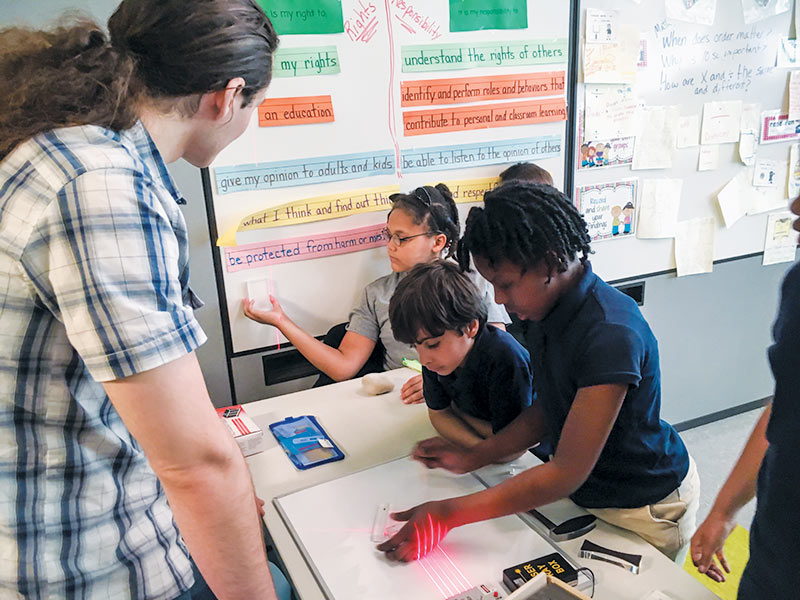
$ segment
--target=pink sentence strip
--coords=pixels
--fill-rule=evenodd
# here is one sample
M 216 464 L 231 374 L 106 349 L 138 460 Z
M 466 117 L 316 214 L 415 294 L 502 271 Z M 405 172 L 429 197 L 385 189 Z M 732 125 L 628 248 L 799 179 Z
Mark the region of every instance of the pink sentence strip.
M 232 272 L 286 263 L 313 259 L 355 252 L 385 246 L 387 241 L 383 233 L 384 223 L 360 228 L 329 233 L 276 240 L 225 248 L 225 258 L 227 271 Z

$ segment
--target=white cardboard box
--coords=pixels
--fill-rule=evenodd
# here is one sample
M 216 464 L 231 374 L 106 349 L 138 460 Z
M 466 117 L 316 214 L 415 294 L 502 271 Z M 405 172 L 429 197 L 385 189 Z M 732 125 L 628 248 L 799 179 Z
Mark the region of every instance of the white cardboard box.
M 244 409 L 241 405 L 235 405 L 216 409 L 219 416 L 226 424 L 240 448 L 244 456 L 248 456 L 264 451 L 264 432 L 246 413 Z

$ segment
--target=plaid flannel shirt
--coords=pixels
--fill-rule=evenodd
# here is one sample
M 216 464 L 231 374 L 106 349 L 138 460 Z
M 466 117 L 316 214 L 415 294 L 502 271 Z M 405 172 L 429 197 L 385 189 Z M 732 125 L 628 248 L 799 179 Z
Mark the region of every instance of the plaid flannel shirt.
M 116 380 L 163 365 L 195 350 L 206 338 L 194 317 L 188 285 L 188 250 L 186 226 L 178 205 L 184 202 L 143 124 L 119 134 L 96 126 L 73 127 L 43 133 L 23 143 L 0 163 L 0 598 L 170 599 L 188 589 L 193 581 L 189 559 L 159 481 L 110 402 L 100 382 Z

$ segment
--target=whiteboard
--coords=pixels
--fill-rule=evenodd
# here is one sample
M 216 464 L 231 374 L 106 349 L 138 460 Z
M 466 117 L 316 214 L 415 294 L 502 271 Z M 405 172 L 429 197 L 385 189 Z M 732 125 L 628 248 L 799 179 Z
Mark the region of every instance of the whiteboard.
M 323 35 L 289 35 L 281 37 L 281 51 L 307 47 L 336 46 L 341 71 L 334 75 L 274 78 L 267 98 L 285 98 L 331 95 L 336 120 L 331 123 L 260 128 L 256 115 L 247 131 L 217 157 L 209 169 L 211 202 L 217 230 L 221 235 L 251 213 L 297 200 L 392 185 L 408 192 L 420 185 L 498 176 L 506 165 L 498 164 L 454 168 L 438 171 L 404 171 L 346 180 L 220 193 L 217 173 L 236 166 L 390 150 L 394 153 L 424 148 L 455 147 L 551 136 L 558 141 L 559 149 L 548 158 L 535 161 L 551 172 L 557 185 L 563 182 L 566 121 L 410 136 L 403 135 L 403 110 L 400 106 L 402 81 L 564 71 L 568 82 L 568 53 L 564 54 L 563 62 L 523 66 L 482 67 L 473 69 L 406 73 L 401 66 L 401 49 L 414 45 L 453 43 L 463 44 L 500 43 L 504 41 L 569 38 L 570 2 L 527 0 L 528 29 L 449 32 L 449 0 L 412 3 L 342 0 L 346 33 Z M 226 266 L 224 249 L 216 249 L 221 267 L 218 276 L 227 304 L 223 307 L 230 324 L 231 347 L 234 353 L 270 348 L 285 341 L 275 329 L 248 321 L 241 312 L 241 299 L 246 296 L 247 282 L 265 281 L 294 321 L 313 335 L 322 335 L 335 323 L 346 321 L 367 283 L 391 271 L 383 248 L 231 272 Z M 240 232 L 236 240 L 240 246 L 269 240 L 319 235 L 385 223 L 387 210 L 310 223 Z M 368 43 L 351 39 L 347 26 L 363 7 L 373 7 L 377 30 Z M 410 27 L 405 11 L 411 4 L 434 27 Z M 471 204 L 458 204 L 463 224 Z
M 393 599 L 440 600 L 480 584 L 501 582 L 503 569 L 555 552 L 557 548 L 527 525 L 516 515 L 472 524 L 454 529 L 447 535 L 437 551 L 418 561 L 406 564 L 388 561 L 370 540 L 374 515 L 379 505 L 390 501 L 393 510 L 402 510 L 424 502 L 477 492 L 486 488 L 472 475 L 455 475 L 439 470 L 431 470 L 406 457 L 275 499 L 276 506 L 328 598 L 354 600 Z
M 792 11 L 748 25 L 744 23 L 741 0 L 717 0 L 716 17 L 711 27 L 666 18 L 664 0 L 644 0 L 638 4 L 629 0 L 581 0 L 582 37 L 587 7 L 619 11 L 619 23 L 638 26 L 646 53 L 646 65 L 638 68 L 634 88 L 648 106 L 677 105 L 681 116 L 702 115 L 704 102 L 724 100 L 741 100 L 746 103 L 760 103 L 763 111 L 788 108 L 787 90 L 788 70 L 775 68 L 779 38 L 792 35 Z M 631 170 L 629 166 L 591 169 L 575 169 L 575 186 L 582 186 L 638 177 L 640 183 L 647 178 L 675 178 L 684 180 L 679 220 L 713 216 L 716 220 L 714 259 L 719 260 L 763 252 L 768 214 L 746 216 L 727 230 L 716 201 L 716 195 L 733 177 L 746 168 L 739 159 L 737 143 L 720 145 L 719 169 L 701 172 L 697 171 L 699 147 L 675 150 L 672 169 Z M 594 242 L 595 253 L 591 258 L 595 272 L 606 280 L 616 280 L 675 269 L 674 239 L 640 239 L 630 238 Z M 759 158 L 778 160 L 788 165 L 790 143 L 759 144 L 757 154 Z M 738 88 L 714 92 L 712 83 L 704 93 L 703 74 L 707 84 L 711 73 L 722 72 Z M 580 109 L 585 93 L 585 85 L 578 83 L 576 95 Z M 579 148 L 576 129 L 573 143 Z M 580 161 L 580 152 L 576 152 L 576 161 Z

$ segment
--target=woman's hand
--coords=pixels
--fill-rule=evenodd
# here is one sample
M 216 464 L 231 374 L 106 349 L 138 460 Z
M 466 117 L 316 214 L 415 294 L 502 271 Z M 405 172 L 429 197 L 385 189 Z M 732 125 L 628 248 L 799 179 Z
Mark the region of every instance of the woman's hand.
M 263 324 L 272 325 L 278 327 L 285 318 L 285 315 L 279 303 L 273 295 L 269 295 L 269 299 L 272 305 L 272 310 L 259 309 L 255 308 L 255 299 L 243 298 L 242 303 L 243 311 L 245 315 L 252 320 Z

